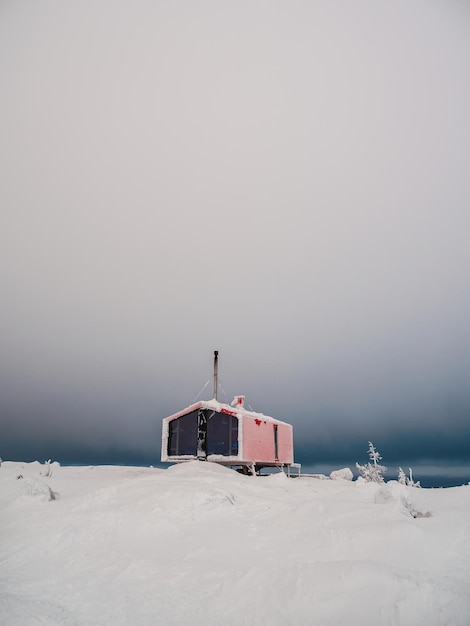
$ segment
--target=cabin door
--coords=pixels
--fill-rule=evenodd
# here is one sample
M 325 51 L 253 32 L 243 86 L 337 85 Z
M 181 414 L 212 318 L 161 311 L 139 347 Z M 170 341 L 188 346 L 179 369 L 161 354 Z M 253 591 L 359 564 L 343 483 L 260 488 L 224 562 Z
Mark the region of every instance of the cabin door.
M 199 409 L 198 414 L 198 422 L 197 445 L 197 458 L 205 461 L 207 454 L 207 414 L 203 409 Z

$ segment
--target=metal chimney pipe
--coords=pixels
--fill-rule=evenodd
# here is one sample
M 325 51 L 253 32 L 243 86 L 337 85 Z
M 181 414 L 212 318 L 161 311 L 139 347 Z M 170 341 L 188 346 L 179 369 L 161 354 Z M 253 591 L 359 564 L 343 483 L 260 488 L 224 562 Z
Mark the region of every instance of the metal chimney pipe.
M 214 351 L 214 376 L 213 374 L 214 380 L 214 384 L 213 397 L 216 401 L 217 399 L 218 378 L 218 350 Z

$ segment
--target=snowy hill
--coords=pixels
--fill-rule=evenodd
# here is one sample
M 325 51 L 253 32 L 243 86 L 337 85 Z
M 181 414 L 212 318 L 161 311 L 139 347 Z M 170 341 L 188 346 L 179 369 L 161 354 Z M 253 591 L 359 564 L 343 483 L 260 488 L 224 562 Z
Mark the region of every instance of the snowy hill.
M 431 490 L 406 487 L 392 481 L 385 485 L 306 478 L 289 479 L 281 473 L 266 477 L 246 477 L 214 464 L 197 462 L 171 467 L 167 470 L 108 466 L 79 468 L 52 466 L 52 476 L 45 476 L 46 468 L 38 463 L 27 464 L 6 462 L 0 467 L 0 623 L 4 626 L 48 624 L 95 626 L 100 625 L 273 625 L 451 625 L 468 626 L 470 617 L 470 486 Z

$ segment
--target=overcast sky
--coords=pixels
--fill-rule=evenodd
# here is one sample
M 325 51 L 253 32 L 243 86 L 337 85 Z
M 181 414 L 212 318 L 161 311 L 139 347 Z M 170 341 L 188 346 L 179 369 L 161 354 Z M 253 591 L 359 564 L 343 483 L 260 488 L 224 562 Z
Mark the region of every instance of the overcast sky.
M 161 419 L 191 403 L 212 373 L 212 350 L 220 350 L 220 379 L 229 402 L 235 393 L 244 393 L 251 408 L 293 423 L 297 456 L 304 462 L 366 460 L 369 438 L 387 459 L 470 462 L 470 4 L 464 0 L 250 1 L 225 2 L 218 0 L 50 2 L 2 0 L 0 7 L 0 289 L 0 456 L 8 459 L 110 462 L 159 460 Z M 211 384 L 202 397 L 212 396 Z

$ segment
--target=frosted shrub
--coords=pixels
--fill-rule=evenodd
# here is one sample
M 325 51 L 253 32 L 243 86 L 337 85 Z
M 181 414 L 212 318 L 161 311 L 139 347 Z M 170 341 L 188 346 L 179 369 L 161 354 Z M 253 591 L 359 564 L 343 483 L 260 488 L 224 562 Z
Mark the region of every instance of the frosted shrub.
M 408 478 L 401 467 L 399 467 L 398 472 L 398 482 L 403 485 L 414 487 L 421 487 L 421 486 L 419 481 L 414 482 L 412 474 L 412 470 L 413 469 L 409 468 L 409 476 Z
M 47 477 L 52 477 L 52 470 L 51 463 L 51 459 L 50 459 L 44 463 L 44 469 L 40 471 L 40 475 Z
M 398 472 L 398 483 L 402 485 L 406 485 L 407 483 L 407 479 L 406 475 L 401 467 L 399 467 Z
M 382 458 L 370 440 L 369 442 L 369 457 L 372 462 L 370 462 L 365 465 L 361 465 L 356 462 L 356 467 L 363 479 L 367 482 L 384 483 L 383 475 L 388 469 L 384 466 L 379 464 L 379 462 Z

